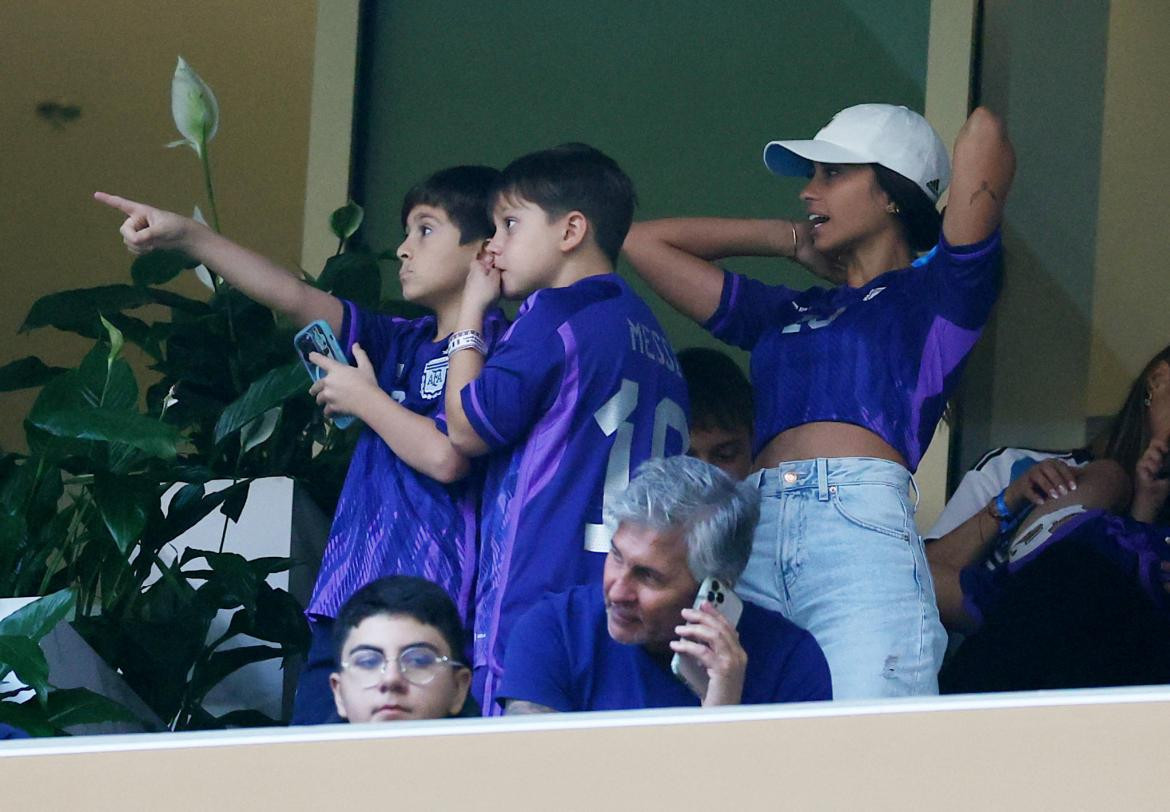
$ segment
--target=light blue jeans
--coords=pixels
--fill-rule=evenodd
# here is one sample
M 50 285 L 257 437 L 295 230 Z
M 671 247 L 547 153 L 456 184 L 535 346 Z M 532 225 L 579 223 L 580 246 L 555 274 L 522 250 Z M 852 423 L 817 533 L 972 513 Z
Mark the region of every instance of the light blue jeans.
M 754 474 L 749 479 L 761 492 L 761 516 L 749 562 L 735 590 L 745 598 L 780 613 L 812 633 L 824 651 L 831 671 L 834 699 L 850 699 L 937 694 L 937 675 L 946 646 L 946 636 L 939 619 L 931 577 L 914 519 L 915 508 L 909 497 L 910 473 L 897 463 L 868 457 L 790 461 Z

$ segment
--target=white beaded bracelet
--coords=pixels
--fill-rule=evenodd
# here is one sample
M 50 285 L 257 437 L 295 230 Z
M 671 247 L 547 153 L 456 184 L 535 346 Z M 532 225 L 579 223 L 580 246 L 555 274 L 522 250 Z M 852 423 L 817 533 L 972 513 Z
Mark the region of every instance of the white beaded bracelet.
M 462 350 L 472 349 L 484 356 L 487 354 L 487 346 L 482 333 L 476 330 L 464 330 L 455 332 L 450 336 L 445 353 L 448 357 Z

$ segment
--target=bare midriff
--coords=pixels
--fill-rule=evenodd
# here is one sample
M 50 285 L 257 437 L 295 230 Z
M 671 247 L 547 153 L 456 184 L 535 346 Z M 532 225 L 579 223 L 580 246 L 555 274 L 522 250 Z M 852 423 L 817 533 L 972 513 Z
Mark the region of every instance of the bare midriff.
M 874 432 L 853 424 L 837 422 L 811 422 L 787 430 L 773 437 L 755 459 L 755 468 L 771 468 L 788 461 L 819 458 L 862 457 L 886 459 L 907 467 L 902 455 Z

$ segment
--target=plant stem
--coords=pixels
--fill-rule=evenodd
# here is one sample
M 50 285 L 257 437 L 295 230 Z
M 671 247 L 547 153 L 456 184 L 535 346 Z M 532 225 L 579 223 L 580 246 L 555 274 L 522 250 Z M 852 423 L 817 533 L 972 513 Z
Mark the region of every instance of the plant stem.
M 211 171 L 209 149 L 205 123 L 199 156 L 202 169 L 205 188 L 211 213 L 212 227 L 216 233 L 222 233 L 221 228 Z M 225 306 L 229 338 L 235 352 L 228 360 L 229 370 L 233 383 L 238 392 L 243 389 L 239 371 L 238 345 L 231 306 L 231 300 L 225 298 Z M 212 275 L 217 293 L 223 285 L 223 280 L 209 268 Z
M 36 594 L 43 595 L 55 573 L 54 566 L 65 561 L 66 551 L 71 549 L 76 542 L 75 536 L 82 523 L 83 516 L 90 503 L 89 491 L 83 491 L 82 496 L 76 505 L 63 541 L 60 547 L 49 551 L 44 562 L 45 571 Z M 76 560 L 77 554 L 76 552 L 73 559 Z
M 201 148 L 199 152 L 202 167 L 205 186 L 211 212 L 213 228 L 217 233 L 221 233 L 220 223 L 212 179 L 210 165 L 209 147 L 207 141 L 206 125 L 205 123 Z

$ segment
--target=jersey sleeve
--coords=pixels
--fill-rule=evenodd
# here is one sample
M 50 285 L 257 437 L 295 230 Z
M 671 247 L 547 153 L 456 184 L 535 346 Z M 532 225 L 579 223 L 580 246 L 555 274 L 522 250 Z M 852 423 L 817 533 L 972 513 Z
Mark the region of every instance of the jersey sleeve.
M 783 286 L 770 286 L 750 277 L 724 270 L 724 278 L 719 305 L 715 312 L 702 326 L 720 340 L 749 351 L 754 348 L 764 330 L 777 321 L 789 317 L 792 302 L 799 292 Z
M 369 358 L 375 370 L 380 370 L 390 355 L 398 349 L 397 344 L 403 334 L 410 328 L 411 322 L 402 318 L 367 310 L 348 300 L 341 300 L 344 309 L 342 327 L 337 339 L 349 362 L 353 363 L 353 343 L 359 343 Z
M 979 328 L 988 320 L 992 306 L 999 294 L 1002 272 L 1002 236 L 997 228 L 993 233 L 980 242 L 964 246 L 951 246 L 940 232 L 939 242 L 928 254 L 916 261 L 915 265 L 923 275 L 923 281 L 933 295 L 939 314 L 956 325 L 969 328 Z
M 571 673 L 568 650 L 562 626 L 558 621 L 555 603 L 547 598 L 538 602 L 522 616 L 510 632 L 505 659 L 503 679 L 496 698 L 504 706 L 508 700 L 533 702 L 564 713 L 575 710 L 569 682 Z
M 481 439 L 493 450 L 510 446 L 522 438 L 547 410 L 559 391 L 564 356 L 564 346 L 558 332 L 544 324 L 538 311 L 534 310 L 519 319 L 496 345 L 477 378 L 464 387 L 460 395 L 466 417 Z
M 810 632 L 800 629 L 800 637 L 792 648 L 786 661 L 780 671 L 781 676 L 777 684 L 773 698 L 773 702 L 794 702 L 832 700 L 831 678 L 828 664 L 822 650 Z

